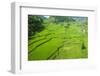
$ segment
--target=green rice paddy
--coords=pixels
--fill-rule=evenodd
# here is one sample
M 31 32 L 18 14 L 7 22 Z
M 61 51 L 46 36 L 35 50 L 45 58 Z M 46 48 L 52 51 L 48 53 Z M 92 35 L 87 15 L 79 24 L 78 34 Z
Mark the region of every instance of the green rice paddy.
M 29 61 L 38 60 L 49 60 L 64 59 L 72 59 L 87 58 L 88 56 L 88 35 L 86 31 L 88 30 L 86 28 L 84 33 L 82 30 L 82 25 L 80 23 L 76 22 L 70 22 L 69 25 L 66 21 L 64 24 L 48 23 L 44 24 L 45 28 L 46 29 L 41 30 L 43 31 L 38 32 L 34 35 L 30 36 L 28 40 L 28 59 Z

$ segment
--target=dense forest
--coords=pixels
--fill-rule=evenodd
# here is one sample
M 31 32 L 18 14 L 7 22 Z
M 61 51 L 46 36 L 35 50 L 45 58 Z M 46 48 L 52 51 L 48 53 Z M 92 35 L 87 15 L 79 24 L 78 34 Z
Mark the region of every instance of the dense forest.
M 46 16 L 32 15 L 28 15 L 28 59 L 29 61 L 34 60 L 45 60 L 60 59 L 83 58 L 87 58 L 88 56 L 88 18 L 86 17 L 70 16 Z

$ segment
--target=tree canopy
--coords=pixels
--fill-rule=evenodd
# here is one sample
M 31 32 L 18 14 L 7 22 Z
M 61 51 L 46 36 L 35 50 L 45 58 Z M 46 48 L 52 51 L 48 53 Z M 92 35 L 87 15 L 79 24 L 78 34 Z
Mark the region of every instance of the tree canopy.
M 68 16 L 67 17 L 65 16 L 50 16 L 49 19 L 51 22 L 59 23 L 62 22 L 68 22 L 75 21 L 72 17 Z
M 41 16 L 38 16 L 28 15 L 28 36 L 30 36 L 36 33 L 37 32 L 41 31 L 44 27 L 42 23 L 43 23 L 43 18 L 45 17 Z

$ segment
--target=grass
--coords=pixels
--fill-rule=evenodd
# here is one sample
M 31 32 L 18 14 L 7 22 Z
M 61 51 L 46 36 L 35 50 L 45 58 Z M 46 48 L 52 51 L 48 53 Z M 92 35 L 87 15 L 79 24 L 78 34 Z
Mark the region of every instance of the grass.
M 88 56 L 88 45 L 87 41 L 88 43 L 88 38 L 87 34 L 86 34 L 81 31 L 82 29 L 81 25 L 80 27 L 78 23 L 70 23 L 70 26 L 68 27 L 64 27 L 67 26 L 67 23 L 63 24 L 66 26 L 63 26 L 60 24 L 51 23 L 51 24 L 44 25 L 47 27 L 44 30 L 38 33 L 36 33 L 33 37 L 32 35 L 28 41 L 28 59 L 29 61 L 36 60 L 43 60 L 58 59 L 70 59 L 83 58 L 87 58 Z M 86 48 L 82 49 L 82 43 L 84 43 L 84 47 Z

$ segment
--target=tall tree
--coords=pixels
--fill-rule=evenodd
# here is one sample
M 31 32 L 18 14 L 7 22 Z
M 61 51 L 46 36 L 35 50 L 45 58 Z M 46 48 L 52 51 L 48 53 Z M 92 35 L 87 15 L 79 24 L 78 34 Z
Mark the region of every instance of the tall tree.
M 34 35 L 36 32 L 40 32 L 44 27 L 42 23 L 43 23 L 43 16 L 40 16 L 28 15 L 28 36 Z

